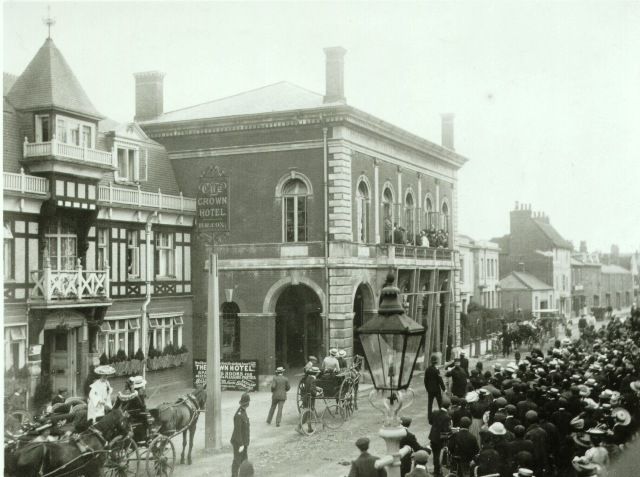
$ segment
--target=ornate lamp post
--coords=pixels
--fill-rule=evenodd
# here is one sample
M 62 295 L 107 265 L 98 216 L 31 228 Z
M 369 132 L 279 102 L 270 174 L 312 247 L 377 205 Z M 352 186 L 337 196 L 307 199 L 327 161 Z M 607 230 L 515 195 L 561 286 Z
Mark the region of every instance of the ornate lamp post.
M 370 320 L 357 330 L 363 349 L 374 387 L 369 396 L 370 403 L 384 414 L 384 422 L 379 434 L 385 441 L 389 455 L 376 463 L 377 466 L 388 466 L 388 477 L 400 477 L 400 458 L 411 450 L 406 446 L 400 451 L 399 442 L 406 432 L 399 422 L 399 412 L 403 407 L 407 407 L 413 402 L 413 392 L 409 387 L 418 356 L 424 343 L 424 328 L 406 315 L 399 296 L 400 290 L 392 285 L 382 289 L 378 316 Z M 409 390 L 411 399 L 406 399 Z

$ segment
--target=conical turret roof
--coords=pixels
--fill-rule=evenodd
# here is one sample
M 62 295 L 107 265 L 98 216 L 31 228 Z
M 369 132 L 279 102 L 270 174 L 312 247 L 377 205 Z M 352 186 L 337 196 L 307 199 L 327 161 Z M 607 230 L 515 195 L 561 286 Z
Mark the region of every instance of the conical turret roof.
M 48 38 L 8 93 L 7 98 L 16 109 L 23 110 L 29 110 L 45 108 L 52 108 L 72 112 L 93 118 L 100 119 L 104 117 L 95 108 L 60 51 L 55 45 L 52 39 Z

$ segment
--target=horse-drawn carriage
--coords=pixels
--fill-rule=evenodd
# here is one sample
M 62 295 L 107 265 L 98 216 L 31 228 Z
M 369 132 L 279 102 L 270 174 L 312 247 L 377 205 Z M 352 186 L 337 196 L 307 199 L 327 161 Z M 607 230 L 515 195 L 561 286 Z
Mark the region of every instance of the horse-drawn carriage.
M 124 406 L 113 409 L 95 424 L 85 426 L 80 433 L 78 425 L 79 417 L 84 409 L 86 423 L 86 404 L 76 401 L 80 398 L 69 398 L 66 403 L 54 406 L 51 413 L 40 419 L 22 426 L 22 431 L 8 436 L 5 429 L 5 463 L 5 474 L 26 477 L 37 474 L 42 467 L 42 477 L 81 475 L 88 477 L 102 473 L 110 477 L 122 477 L 139 475 L 142 464 L 147 475 L 168 477 L 172 475 L 175 466 L 176 452 L 172 438 L 183 432 L 183 445 L 181 459 L 183 463 L 188 431 L 189 439 L 188 463 L 191 463 L 191 453 L 196 424 L 206 398 L 205 389 L 198 389 L 192 393 L 172 404 L 165 404 L 155 409 L 128 409 Z

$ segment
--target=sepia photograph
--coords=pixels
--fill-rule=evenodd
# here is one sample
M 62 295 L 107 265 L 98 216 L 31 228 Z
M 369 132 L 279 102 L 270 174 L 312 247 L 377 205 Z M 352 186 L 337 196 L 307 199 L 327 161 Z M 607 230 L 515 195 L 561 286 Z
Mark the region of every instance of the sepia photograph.
M 207 1 L 2 1 L 3 307 L 4 476 L 23 477 L 640 477 L 640 0 Z

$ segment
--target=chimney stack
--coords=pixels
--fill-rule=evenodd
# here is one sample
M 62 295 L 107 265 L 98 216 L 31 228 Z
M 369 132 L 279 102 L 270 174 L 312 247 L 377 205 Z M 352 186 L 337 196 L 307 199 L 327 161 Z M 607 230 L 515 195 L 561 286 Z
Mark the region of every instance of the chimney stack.
M 584 240 L 583 240 L 581 241 L 580 242 L 580 250 L 579 248 L 580 253 L 588 253 L 587 244 L 588 243 Z
M 444 147 L 453 151 L 454 150 L 454 114 L 450 113 L 441 114 L 441 145 Z
M 163 113 L 163 85 L 164 73 L 157 71 L 148 71 L 146 72 L 134 73 L 135 83 L 135 121 L 143 121 L 153 119 L 159 116 Z
M 519 262 L 518 265 L 518 271 L 524 273 L 525 273 L 525 263 L 523 262 Z
M 342 47 L 337 46 L 324 48 L 326 60 L 325 66 L 326 72 L 326 83 L 324 101 L 325 103 L 338 102 L 345 102 L 344 89 L 344 56 L 347 50 Z

